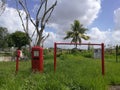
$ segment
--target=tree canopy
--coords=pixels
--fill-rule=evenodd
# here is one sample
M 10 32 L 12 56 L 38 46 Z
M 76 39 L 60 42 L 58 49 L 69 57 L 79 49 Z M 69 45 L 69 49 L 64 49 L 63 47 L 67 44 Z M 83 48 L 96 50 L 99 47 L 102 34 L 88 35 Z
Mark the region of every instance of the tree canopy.
M 21 31 L 17 31 L 13 33 L 8 36 L 8 44 L 10 47 L 13 46 L 21 48 L 21 47 L 29 44 L 29 41 L 27 36 L 26 33 L 25 33 Z
M 85 32 L 89 29 L 84 28 L 82 24 L 79 24 L 81 23 L 77 20 L 74 20 L 74 22 L 75 23 L 71 24 L 71 30 L 69 31 L 67 31 L 66 36 L 65 35 L 64 40 L 67 39 L 71 38 L 72 39 L 71 42 L 78 43 L 79 42 L 80 43 L 83 41 L 80 39 L 88 40 L 90 37 L 86 35 L 85 36 Z M 76 47 L 77 49 L 77 45 L 76 43 Z
M 7 28 L 3 27 L 0 27 L 0 48 L 5 49 L 3 48 L 7 47 L 7 42 L 6 41 L 8 33 L 8 32 Z

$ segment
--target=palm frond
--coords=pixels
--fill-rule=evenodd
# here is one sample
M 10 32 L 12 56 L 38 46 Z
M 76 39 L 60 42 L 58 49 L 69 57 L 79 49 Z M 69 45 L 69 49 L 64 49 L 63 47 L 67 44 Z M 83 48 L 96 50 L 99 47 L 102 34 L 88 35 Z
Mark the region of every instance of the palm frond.
M 73 36 L 73 32 L 72 31 L 68 31 L 67 33 L 66 31 L 66 37 L 64 37 L 64 40 L 67 39 L 71 38 Z
M 90 37 L 83 34 L 81 34 L 81 38 L 83 38 L 85 40 L 89 40 L 90 38 Z
M 75 42 L 76 43 L 77 42 L 75 36 L 71 41 L 71 42 Z
M 90 37 L 85 35 L 85 33 L 88 29 L 83 27 L 82 23 L 81 25 L 79 21 L 80 20 L 74 20 L 74 22 L 75 23 L 71 24 L 71 31 L 69 31 L 66 33 L 66 37 L 63 38 L 66 39 L 72 38 L 71 42 L 73 42 L 77 43 L 77 42 L 81 43 L 83 41 L 80 39 L 84 38 L 82 39 L 86 40 L 90 39 Z M 76 46 L 77 48 L 77 45 Z

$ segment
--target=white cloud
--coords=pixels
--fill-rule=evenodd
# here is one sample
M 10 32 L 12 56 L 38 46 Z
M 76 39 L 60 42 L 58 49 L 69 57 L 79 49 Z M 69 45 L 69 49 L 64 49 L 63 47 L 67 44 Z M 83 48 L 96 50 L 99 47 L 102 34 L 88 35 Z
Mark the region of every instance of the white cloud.
M 96 43 L 100 44 L 101 43 L 105 43 L 106 44 L 111 43 L 111 37 L 112 39 L 111 34 L 112 32 L 110 30 L 104 31 L 99 30 L 99 28 L 95 27 L 91 29 L 88 35 L 90 36 L 90 42 L 92 43 Z
M 50 35 L 49 36 L 45 42 L 44 45 L 46 47 L 53 47 L 54 45 L 55 40 L 56 42 L 57 35 L 55 33 L 51 32 L 49 32 Z
M 115 27 L 116 30 L 120 30 L 120 8 L 119 8 L 114 11 L 114 15 Z
M 115 24 L 115 28 L 112 34 L 113 40 L 115 43 L 120 45 L 120 8 L 119 8 L 115 10 L 114 11 L 114 18 Z
M 0 17 L 0 26 L 2 27 L 6 27 L 10 33 L 15 32 L 17 30 L 24 31 L 22 25 L 20 18 L 16 10 L 16 9 L 8 7 L 6 7 L 5 11 Z M 32 24 L 33 23 L 29 23 L 30 33 L 34 30 L 34 28 Z M 23 17 L 23 21 L 25 22 L 25 14 L 22 10 L 21 12 Z
M 114 28 L 116 29 L 112 30 L 109 30 L 109 29 L 105 31 L 98 29 L 100 28 L 94 27 L 89 31 L 89 36 L 91 37 L 90 42 L 95 43 L 102 43 L 102 42 L 106 44 L 106 45 L 109 44 L 114 45 L 119 44 L 120 46 L 120 8 L 119 8 L 114 11 L 114 15 L 115 27 Z
M 116 30 L 118 31 L 114 31 L 112 36 L 114 40 L 114 41 L 119 42 L 120 42 L 120 30 Z
M 90 25 L 98 16 L 99 12 L 101 8 L 101 0 L 70 0 L 72 1 L 66 0 L 59 0 L 57 6 L 56 6 L 54 11 L 53 14 L 52 18 L 50 20 L 50 24 L 49 22 L 48 26 L 56 29 L 56 34 L 54 34 L 58 36 L 53 38 L 54 41 L 54 38 L 56 38 L 55 41 L 58 42 L 65 42 L 63 39 L 64 36 L 65 38 L 65 32 L 68 30 L 70 30 L 70 26 L 73 22 L 76 19 L 80 20 L 80 23 L 84 24 L 86 26 Z M 70 40 L 66 40 L 67 43 L 67 41 L 69 42 Z
M 21 27 L 21 23 L 18 15 L 15 9 L 11 8 L 9 8 L 7 7 L 5 11 L 0 17 L 0 26 L 5 27 L 7 27 L 9 31 L 10 32 L 14 32 L 14 31 L 19 29 L 19 30 L 23 29 Z
M 45 41 L 45 44 L 48 46 L 53 46 L 53 44 L 55 41 L 58 42 L 66 42 L 63 39 L 64 35 L 65 37 L 65 32 L 70 29 L 70 25 L 72 24 L 75 19 L 81 20 L 79 21 L 86 26 L 90 25 L 98 16 L 99 12 L 101 8 L 101 0 L 70 0 L 72 1 L 66 0 L 58 0 L 58 3 L 56 7 L 55 6 L 55 11 L 53 13 L 52 17 L 50 19 L 50 23 L 49 21 L 48 26 L 53 28 L 57 31 L 55 32 L 49 32 L 50 34 L 49 38 Z M 18 14 L 14 8 L 7 7 L 5 11 L 2 15 L 1 17 L 0 15 L 0 26 L 3 26 L 8 28 L 9 32 L 14 32 L 16 30 L 23 30 L 20 19 L 18 15 Z M 29 28 L 32 30 L 34 30 L 33 26 L 31 24 Z M 23 16 L 25 17 L 24 13 Z M 37 7 L 36 5 L 35 9 Z M 98 30 L 97 32 L 99 33 Z M 52 2 L 53 4 L 53 1 Z
M 98 16 L 99 12 L 101 8 L 101 1 L 99 0 L 71 0 L 73 1 L 65 0 L 59 0 L 57 6 L 56 6 L 54 11 L 53 14 L 52 18 L 50 20 L 49 27 L 55 28 L 56 30 L 56 35 L 58 36 L 56 41 L 59 42 L 61 41 L 64 42 L 63 37 L 65 37 L 65 32 L 68 30 L 70 30 L 70 26 L 73 22 L 76 19 L 80 20 L 80 23 L 84 24 L 86 26 L 90 25 Z M 66 42 L 68 41 L 69 41 L 71 40 L 66 40 Z
M 67 27 L 70 27 L 70 24 L 73 23 L 74 20 L 76 19 L 80 20 L 80 22 L 86 26 L 90 24 L 96 19 L 101 8 L 101 7 L 100 3 L 101 4 L 100 0 L 70 0 L 72 1 L 66 0 L 60 0 L 55 8 L 54 15 L 51 17 L 54 17 L 50 20 L 53 20 L 50 22 L 58 24 L 59 28 L 61 28 L 61 30 L 66 30 L 70 29 Z

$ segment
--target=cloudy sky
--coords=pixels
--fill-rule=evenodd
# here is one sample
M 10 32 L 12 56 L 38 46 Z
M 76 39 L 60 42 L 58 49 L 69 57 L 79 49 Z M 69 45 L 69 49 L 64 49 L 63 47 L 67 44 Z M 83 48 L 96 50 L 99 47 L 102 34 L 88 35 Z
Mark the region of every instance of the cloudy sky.
M 45 33 L 49 33 L 50 34 L 49 38 L 45 41 L 45 46 L 48 47 L 53 47 L 54 42 L 68 42 L 71 40 L 63 40 L 63 37 L 65 37 L 65 32 L 69 30 L 70 30 L 70 26 L 74 21 L 76 19 L 80 21 L 80 23 L 84 25 L 84 27 L 88 28 L 87 36 L 88 35 L 91 37 L 89 41 L 86 41 L 82 40 L 83 43 L 89 43 L 87 42 L 94 43 L 105 43 L 106 45 L 111 44 L 111 45 L 120 44 L 120 0 L 58 0 L 57 6 L 56 7 L 49 21 L 45 30 Z M 21 23 L 21 22 L 15 8 L 14 0 L 8 0 L 7 2 L 7 6 L 5 11 L 0 17 L 0 26 L 8 28 L 9 32 L 13 32 L 17 30 L 23 30 Z M 29 3 L 28 1 L 31 11 L 32 15 L 34 15 L 35 9 L 37 6 L 37 4 L 33 3 L 34 2 L 38 0 L 31 0 L 32 1 L 34 1 L 31 3 L 30 0 L 29 0 Z M 34 28 L 32 25 L 30 25 L 31 33 Z M 49 0 L 50 2 L 48 3 L 51 3 L 55 0 Z M 24 14 L 23 15 L 24 17 Z

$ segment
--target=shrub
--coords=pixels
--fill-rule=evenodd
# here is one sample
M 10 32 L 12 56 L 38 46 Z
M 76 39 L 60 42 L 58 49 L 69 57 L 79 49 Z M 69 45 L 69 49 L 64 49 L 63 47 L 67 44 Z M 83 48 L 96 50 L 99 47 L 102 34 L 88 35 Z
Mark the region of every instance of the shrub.
M 79 54 L 80 52 L 81 51 L 75 48 L 74 47 L 71 51 L 72 54 Z
M 48 49 L 44 49 L 43 53 L 44 55 L 44 59 L 49 59 L 53 58 L 53 54 L 52 50 Z

